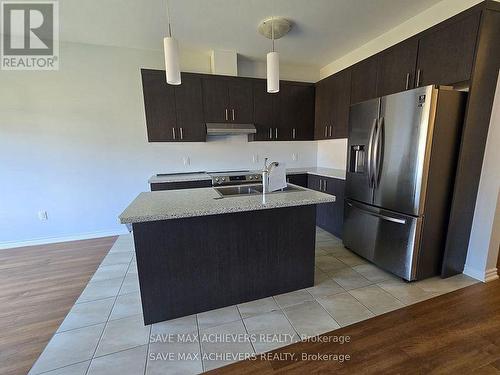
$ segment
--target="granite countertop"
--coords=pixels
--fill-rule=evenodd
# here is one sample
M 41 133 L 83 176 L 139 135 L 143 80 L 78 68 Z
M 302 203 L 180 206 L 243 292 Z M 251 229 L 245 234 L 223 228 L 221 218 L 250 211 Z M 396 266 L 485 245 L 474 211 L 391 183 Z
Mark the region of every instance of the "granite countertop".
M 159 175 L 161 176 L 155 175 L 148 180 L 149 183 L 159 183 L 178 182 L 193 181 L 212 180 L 208 173 L 204 172 L 194 172 L 192 173 L 178 173 Z M 330 168 L 316 167 L 306 167 L 302 168 L 287 168 L 287 174 L 304 174 L 302 173 L 312 174 L 320 176 L 341 179 L 345 179 L 346 171 L 344 170 Z
M 335 196 L 303 188 L 299 191 L 268 193 L 266 197 L 266 205 L 262 204 L 262 194 L 226 197 L 221 199 L 219 193 L 213 188 L 199 188 L 197 189 L 190 189 L 146 192 L 140 193 L 119 217 L 121 223 L 125 224 L 192 217 L 268 209 L 328 203 L 335 202 Z

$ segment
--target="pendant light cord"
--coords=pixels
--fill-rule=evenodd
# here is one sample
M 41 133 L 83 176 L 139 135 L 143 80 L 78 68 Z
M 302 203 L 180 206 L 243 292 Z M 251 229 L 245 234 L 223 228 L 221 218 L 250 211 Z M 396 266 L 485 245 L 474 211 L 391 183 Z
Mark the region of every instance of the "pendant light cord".
M 272 52 L 275 52 L 275 43 L 274 30 L 274 26 L 275 2 L 276 1 L 272 0 L 272 18 L 271 22 L 272 46 Z
M 169 6 L 169 2 L 170 1 L 166 0 L 167 14 L 168 29 L 168 33 L 169 37 L 172 37 L 171 25 L 170 12 Z
M 274 29 L 274 14 L 272 17 L 271 26 L 272 32 L 271 30 L 272 36 L 272 52 L 275 52 L 275 46 Z

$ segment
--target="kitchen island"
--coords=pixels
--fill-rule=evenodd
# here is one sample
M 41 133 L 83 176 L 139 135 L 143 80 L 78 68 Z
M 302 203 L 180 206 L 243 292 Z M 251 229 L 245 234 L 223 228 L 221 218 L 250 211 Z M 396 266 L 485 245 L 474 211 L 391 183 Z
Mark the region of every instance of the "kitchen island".
M 266 194 L 266 204 L 262 204 L 262 194 L 254 194 L 223 197 L 215 188 L 204 188 L 149 192 L 141 193 L 125 210 L 119 217 L 122 224 L 132 224 L 137 262 L 144 319 L 145 325 L 313 286 L 314 272 L 316 204 L 335 202 L 334 196 L 303 188 L 293 188 L 289 191 Z

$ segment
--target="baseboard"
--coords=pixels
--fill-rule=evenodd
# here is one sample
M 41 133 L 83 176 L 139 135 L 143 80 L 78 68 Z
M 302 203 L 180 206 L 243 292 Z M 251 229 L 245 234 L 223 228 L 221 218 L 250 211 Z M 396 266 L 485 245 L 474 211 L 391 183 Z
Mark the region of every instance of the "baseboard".
M 485 273 L 485 282 L 488 282 L 493 281 L 499 278 L 498 271 L 498 270 L 495 266 L 495 268 L 488 270 Z
M 20 247 L 40 245 L 62 242 L 81 240 L 104 237 L 120 235 L 129 233 L 126 228 L 118 230 L 102 231 L 91 232 L 72 235 L 56 237 L 47 237 L 20 241 L 0 242 L 0 250 Z
M 483 282 L 489 282 L 495 280 L 499 278 L 498 273 L 498 271 L 496 267 L 485 271 L 475 269 L 467 265 L 465 265 L 463 273 L 471 277 Z

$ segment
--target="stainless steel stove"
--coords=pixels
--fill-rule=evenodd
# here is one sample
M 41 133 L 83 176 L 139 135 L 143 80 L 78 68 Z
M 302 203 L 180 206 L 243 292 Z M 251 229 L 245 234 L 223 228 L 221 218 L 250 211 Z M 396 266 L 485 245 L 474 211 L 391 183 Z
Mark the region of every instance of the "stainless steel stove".
M 262 182 L 262 175 L 261 171 L 255 171 L 246 170 L 242 171 L 235 171 L 213 172 L 208 173 L 212 180 L 212 186 L 230 185 L 253 184 Z

